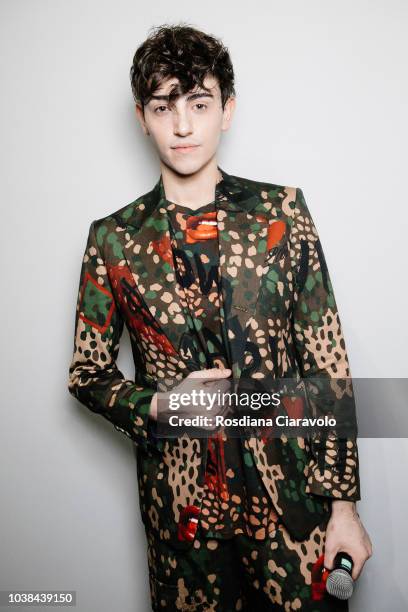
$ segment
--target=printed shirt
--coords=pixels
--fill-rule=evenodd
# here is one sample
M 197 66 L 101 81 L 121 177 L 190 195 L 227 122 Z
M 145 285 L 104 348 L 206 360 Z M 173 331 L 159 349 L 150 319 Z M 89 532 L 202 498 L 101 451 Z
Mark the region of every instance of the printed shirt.
M 215 201 L 194 210 L 168 201 L 167 208 L 171 233 L 178 247 L 172 251 L 177 272 L 177 281 L 181 286 L 191 312 L 191 319 L 196 337 L 207 357 L 207 368 L 230 368 L 226 349 L 227 343 L 226 334 L 219 315 L 221 295 L 219 273 L 219 249 Z M 264 539 L 270 532 L 274 532 L 278 517 L 258 471 L 253 469 L 253 459 L 249 450 L 245 449 L 245 440 L 239 437 L 227 436 L 222 429 L 209 435 L 204 491 L 200 517 L 201 530 L 206 537 L 228 538 L 241 533 L 255 539 Z

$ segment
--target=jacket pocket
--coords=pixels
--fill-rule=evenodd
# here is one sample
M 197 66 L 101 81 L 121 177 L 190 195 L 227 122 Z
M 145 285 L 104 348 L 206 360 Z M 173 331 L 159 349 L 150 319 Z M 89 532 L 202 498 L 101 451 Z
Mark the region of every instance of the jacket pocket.
M 175 585 L 163 582 L 151 573 L 149 573 L 150 588 L 152 595 L 153 611 L 160 610 L 171 612 L 178 610 L 186 612 L 204 612 L 209 610 L 207 602 L 198 602 L 193 591 L 203 591 L 197 585 L 194 589 L 187 583 L 181 591 L 176 583 Z M 186 576 L 180 576 L 185 579 Z

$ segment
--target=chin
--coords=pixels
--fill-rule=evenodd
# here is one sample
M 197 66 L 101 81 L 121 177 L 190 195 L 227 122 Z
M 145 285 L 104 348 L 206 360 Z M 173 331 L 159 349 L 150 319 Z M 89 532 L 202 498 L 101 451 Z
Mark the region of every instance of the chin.
M 166 163 L 172 170 L 181 175 L 185 176 L 193 174 L 199 171 L 207 164 L 209 160 L 192 160 L 187 159 L 183 160 L 179 160 L 175 162 L 174 160 L 168 161 Z

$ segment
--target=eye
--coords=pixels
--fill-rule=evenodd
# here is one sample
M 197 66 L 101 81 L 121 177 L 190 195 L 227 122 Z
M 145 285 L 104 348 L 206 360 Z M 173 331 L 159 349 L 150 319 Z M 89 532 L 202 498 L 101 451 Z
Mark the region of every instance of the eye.
M 165 105 L 161 105 L 157 107 L 154 110 L 155 113 L 160 114 L 165 111 L 162 110 L 164 109 L 164 110 L 168 107 Z
M 199 107 L 201 107 L 197 109 L 199 110 L 203 110 L 201 109 L 207 108 L 207 105 L 203 103 L 198 103 L 194 106 Z

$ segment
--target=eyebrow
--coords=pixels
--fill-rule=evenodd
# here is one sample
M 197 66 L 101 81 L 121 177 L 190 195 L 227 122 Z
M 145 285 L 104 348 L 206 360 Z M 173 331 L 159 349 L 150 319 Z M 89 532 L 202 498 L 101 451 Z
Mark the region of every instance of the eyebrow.
M 187 97 L 187 101 L 205 97 L 214 98 L 213 94 L 204 92 L 199 92 L 191 94 Z M 169 101 L 169 95 L 151 95 L 151 99 L 154 100 L 160 100 Z

